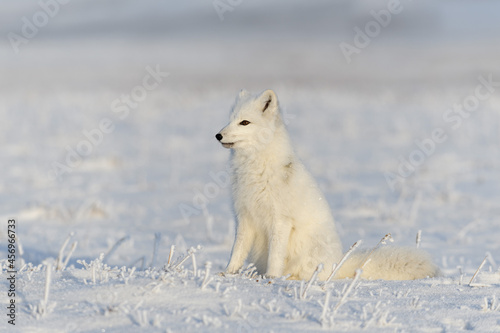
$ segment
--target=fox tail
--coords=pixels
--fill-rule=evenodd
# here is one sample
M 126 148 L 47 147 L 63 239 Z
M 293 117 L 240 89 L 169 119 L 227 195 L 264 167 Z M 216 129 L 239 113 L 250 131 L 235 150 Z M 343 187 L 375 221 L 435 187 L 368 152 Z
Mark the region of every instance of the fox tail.
M 335 278 L 350 278 L 354 276 L 355 272 L 358 268 L 362 268 L 362 278 L 372 280 L 380 279 L 387 280 L 411 280 L 437 276 L 441 275 L 439 268 L 433 263 L 430 255 L 426 252 L 419 249 L 403 247 L 385 246 L 376 249 L 370 253 L 370 250 L 362 250 L 353 252 L 339 270 Z

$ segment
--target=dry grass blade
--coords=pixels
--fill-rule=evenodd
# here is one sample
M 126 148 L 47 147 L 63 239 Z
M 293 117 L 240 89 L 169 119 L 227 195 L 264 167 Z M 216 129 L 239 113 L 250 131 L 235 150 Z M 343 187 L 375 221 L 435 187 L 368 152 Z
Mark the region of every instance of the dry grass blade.
M 487 254 L 476 271 L 470 281 L 468 285 L 471 286 L 474 280 L 484 265 L 488 257 L 488 255 Z
M 325 282 L 325 284 L 329 282 L 336 274 L 348 258 L 351 254 L 362 242 L 362 240 L 358 240 L 360 241 L 355 242 L 345 254 L 342 258 L 338 264 L 334 264 L 332 271 L 330 275 Z
M 389 233 L 385 235 L 379 242 L 368 254 L 365 258 L 362 265 L 360 267 L 362 270 L 369 261 L 370 257 L 375 250 L 382 244 L 386 244 L 387 239 L 388 240 L 392 242 L 393 242 L 393 239 L 390 233 Z

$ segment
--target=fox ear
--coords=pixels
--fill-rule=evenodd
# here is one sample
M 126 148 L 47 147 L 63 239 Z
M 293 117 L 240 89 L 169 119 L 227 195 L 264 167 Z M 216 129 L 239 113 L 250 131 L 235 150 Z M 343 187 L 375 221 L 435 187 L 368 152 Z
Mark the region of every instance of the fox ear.
M 249 95 L 250 93 L 245 89 L 241 89 L 239 93 L 239 98 L 241 98 Z
M 269 89 L 269 90 L 264 91 L 258 98 L 262 106 L 262 112 L 266 112 L 266 110 L 275 110 L 278 104 L 277 98 L 275 93 L 274 92 L 274 91 Z

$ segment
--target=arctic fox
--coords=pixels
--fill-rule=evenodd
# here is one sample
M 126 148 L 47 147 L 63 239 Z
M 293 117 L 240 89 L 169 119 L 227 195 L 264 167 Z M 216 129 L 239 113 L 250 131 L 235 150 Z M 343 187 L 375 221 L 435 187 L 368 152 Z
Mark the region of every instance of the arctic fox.
M 270 277 L 288 276 L 292 279 L 309 279 L 319 264 L 323 264 L 325 268 L 319 273 L 318 278 L 325 281 L 330 274 L 332 265 L 339 262 L 343 255 L 341 242 L 327 202 L 314 180 L 294 153 L 280 111 L 276 94 L 271 90 L 267 90 L 256 96 L 243 89 L 239 94 L 233 107 L 229 124 L 216 135 L 216 139 L 226 148 L 231 148 L 231 162 L 234 209 L 237 221 L 235 241 L 225 273 L 236 273 L 243 265 L 248 256 L 260 274 Z M 438 270 L 426 253 L 415 249 L 384 246 L 369 254 L 367 250 L 354 252 L 341 267 L 335 278 L 352 277 L 357 269 L 363 266 L 362 278 L 369 279 L 404 280 L 437 276 Z

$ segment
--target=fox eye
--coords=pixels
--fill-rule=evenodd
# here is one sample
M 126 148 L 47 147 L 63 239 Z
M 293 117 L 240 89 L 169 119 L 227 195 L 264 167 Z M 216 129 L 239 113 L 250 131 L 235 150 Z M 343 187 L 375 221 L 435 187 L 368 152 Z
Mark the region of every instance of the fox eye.
M 250 124 L 250 122 L 246 120 L 244 120 L 240 122 L 239 125 L 248 126 L 246 125 Z

